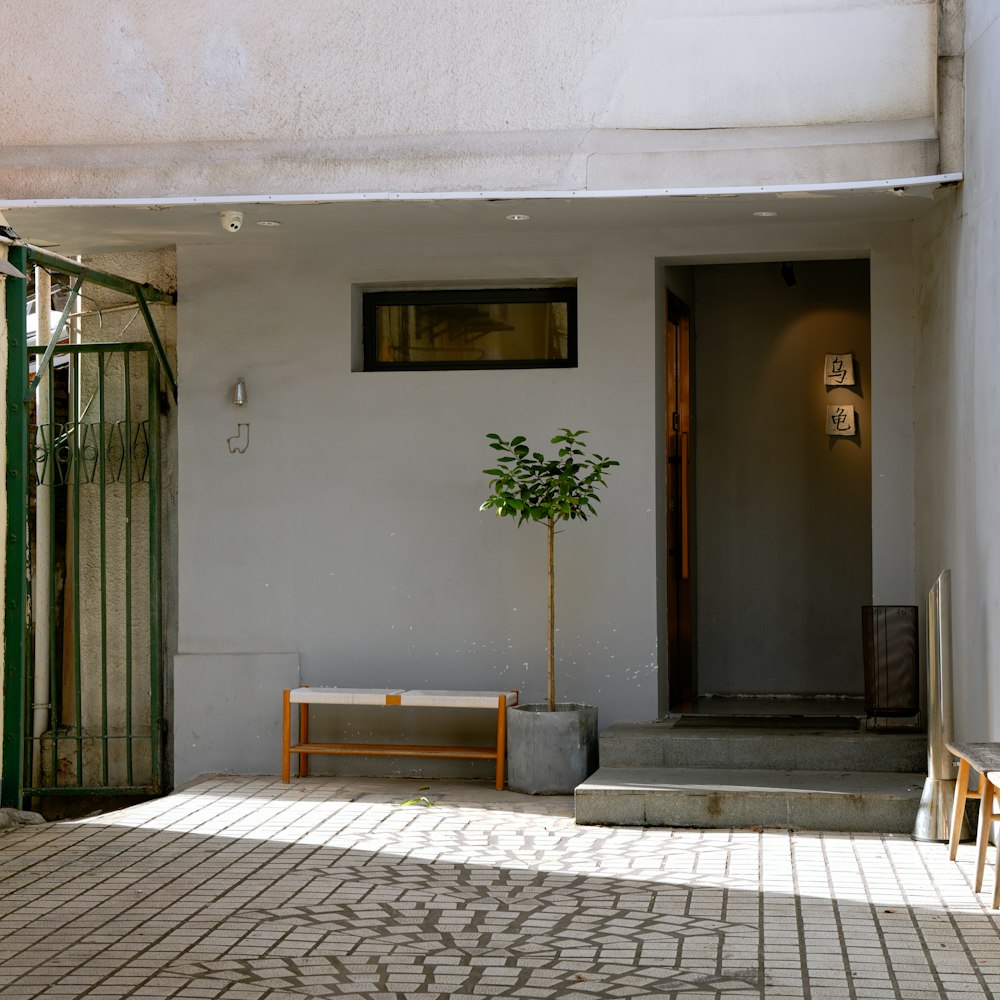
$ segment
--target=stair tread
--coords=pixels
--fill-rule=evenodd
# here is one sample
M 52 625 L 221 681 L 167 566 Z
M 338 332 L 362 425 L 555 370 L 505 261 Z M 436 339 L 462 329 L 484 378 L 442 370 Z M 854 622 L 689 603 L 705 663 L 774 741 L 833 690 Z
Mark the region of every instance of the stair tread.
M 924 774 L 913 772 L 794 770 L 679 767 L 601 767 L 577 788 L 577 794 L 620 792 L 625 793 L 717 793 L 807 795 L 825 794 L 832 796 L 899 796 L 919 798 L 924 784 Z
M 770 724 L 744 727 L 726 725 L 723 721 L 716 725 L 702 725 L 689 727 L 677 726 L 671 722 L 615 723 L 602 732 L 602 739 L 635 737 L 692 740 L 715 739 L 723 737 L 734 739 L 753 740 L 763 737 L 805 737 L 836 742 L 856 741 L 875 742 L 887 741 L 898 742 L 909 741 L 926 744 L 928 734 L 924 731 L 902 732 L 898 731 L 826 729 L 818 719 L 814 728 L 802 725 L 782 726 L 780 720 L 768 720 Z

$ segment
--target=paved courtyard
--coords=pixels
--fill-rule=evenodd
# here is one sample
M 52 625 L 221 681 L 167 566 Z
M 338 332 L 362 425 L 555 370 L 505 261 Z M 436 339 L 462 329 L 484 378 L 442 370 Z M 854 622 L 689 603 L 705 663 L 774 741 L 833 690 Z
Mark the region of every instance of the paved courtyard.
M 304 998 L 515 997 L 527 1000 L 668 997 L 1000 998 L 1000 920 L 972 890 L 973 846 L 962 845 L 958 865 L 947 861 L 947 847 L 896 836 L 576 827 L 569 798 L 530 798 L 471 783 L 311 778 L 283 786 L 274 778 L 217 777 L 165 798 L 97 818 L 23 828 L 0 838 L 0 998 L 142 997 L 187 1000 L 300 1000 Z

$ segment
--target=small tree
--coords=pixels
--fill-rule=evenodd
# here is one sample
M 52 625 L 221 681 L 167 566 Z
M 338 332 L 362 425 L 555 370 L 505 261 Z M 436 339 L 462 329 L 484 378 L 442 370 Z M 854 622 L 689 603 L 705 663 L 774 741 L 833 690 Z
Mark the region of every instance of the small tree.
M 597 513 L 594 504 L 599 502 L 598 489 L 606 485 L 606 471 L 620 463 L 596 453 L 586 454 L 579 441 L 587 431 L 562 428 L 550 442 L 560 445 L 557 458 L 547 458 L 540 452 L 532 452 L 521 435 L 506 441 L 496 434 L 487 434 L 492 449 L 502 453 L 497 467 L 483 470 L 490 478 L 490 494 L 479 510 L 495 509 L 497 516 L 517 518 L 518 526 L 528 521 L 545 523 L 547 530 L 548 576 L 548 637 L 547 652 L 548 709 L 555 710 L 554 602 L 554 537 L 556 524 L 563 520 L 586 520 Z

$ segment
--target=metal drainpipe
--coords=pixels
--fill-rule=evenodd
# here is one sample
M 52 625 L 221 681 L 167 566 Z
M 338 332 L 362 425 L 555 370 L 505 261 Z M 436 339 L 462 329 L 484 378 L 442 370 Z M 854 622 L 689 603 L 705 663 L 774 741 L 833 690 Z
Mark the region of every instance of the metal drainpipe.
M 917 840 L 945 842 L 949 840 L 952 808 L 956 786 L 954 761 L 945 743 L 953 740 L 951 606 L 951 571 L 946 569 L 940 575 L 928 593 L 927 605 L 928 711 L 928 774 L 924 786 L 913 835 Z M 963 837 L 966 832 L 963 818 Z
M 32 758 L 32 779 L 36 786 L 40 783 L 42 758 L 40 737 L 48 730 L 51 716 L 50 662 L 51 625 L 50 578 L 52 567 L 50 537 L 51 487 L 40 483 L 36 486 L 35 555 L 32 577 L 32 617 L 34 625 L 34 670 L 32 735 L 34 739 Z M 35 302 L 37 326 L 37 344 L 41 347 L 47 346 L 52 334 L 50 316 L 51 289 L 50 276 L 43 268 L 35 266 Z M 35 402 L 35 427 L 51 426 L 52 420 L 49 410 L 49 385 L 53 376 L 51 365 L 49 371 L 38 384 Z

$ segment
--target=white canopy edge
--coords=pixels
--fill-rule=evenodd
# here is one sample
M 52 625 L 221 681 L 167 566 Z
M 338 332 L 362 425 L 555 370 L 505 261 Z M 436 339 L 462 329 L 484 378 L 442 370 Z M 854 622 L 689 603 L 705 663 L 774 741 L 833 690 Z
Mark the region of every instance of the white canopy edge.
M 882 191 L 902 195 L 930 197 L 937 188 L 962 182 L 963 173 L 954 172 L 927 176 L 832 183 L 693 188 L 668 188 L 616 190 L 517 191 L 371 192 L 311 194 L 272 194 L 127 198 L 36 199 L 0 201 L 0 210 L 9 209 L 93 207 L 132 207 L 153 209 L 172 206 L 273 204 L 278 205 L 383 202 L 578 200 L 664 198 L 711 198 L 747 196 L 830 197 L 842 194 Z

